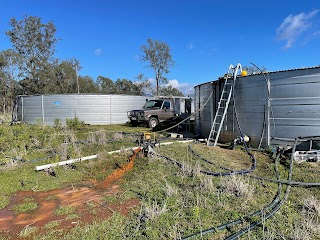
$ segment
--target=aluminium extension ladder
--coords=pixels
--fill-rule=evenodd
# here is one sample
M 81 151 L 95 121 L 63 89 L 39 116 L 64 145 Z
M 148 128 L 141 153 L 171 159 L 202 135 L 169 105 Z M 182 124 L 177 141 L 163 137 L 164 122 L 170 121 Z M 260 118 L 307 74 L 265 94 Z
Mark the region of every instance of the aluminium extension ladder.
M 242 69 L 241 64 L 239 64 L 235 67 L 234 68 L 232 64 L 229 67 L 228 72 L 225 76 L 225 80 L 221 95 L 220 100 L 218 103 L 218 107 L 212 124 L 210 133 L 207 141 L 207 145 L 212 145 L 212 141 L 213 142 L 213 146 L 216 146 L 221 131 L 223 126 L 223 123 L 225 119 L 230 101 L 234 90 L 234 84 L 237 77 L 238 71 L 240 69 L 242 73 Z

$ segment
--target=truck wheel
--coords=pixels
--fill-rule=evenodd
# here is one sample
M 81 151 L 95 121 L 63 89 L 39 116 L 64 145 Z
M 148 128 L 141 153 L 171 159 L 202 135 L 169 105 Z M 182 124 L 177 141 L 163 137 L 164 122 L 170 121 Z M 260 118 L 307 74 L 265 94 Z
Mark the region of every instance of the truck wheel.
M 137 127 L 138 125 L 138 123 L 136 122 L 131 122 L 131 126 L 133 127 Z
M 149 127 L 151 128 L 155 128 L 158 124 L 159 123 L 157 118 L 155 117 L 150 117 L 149 120 Z

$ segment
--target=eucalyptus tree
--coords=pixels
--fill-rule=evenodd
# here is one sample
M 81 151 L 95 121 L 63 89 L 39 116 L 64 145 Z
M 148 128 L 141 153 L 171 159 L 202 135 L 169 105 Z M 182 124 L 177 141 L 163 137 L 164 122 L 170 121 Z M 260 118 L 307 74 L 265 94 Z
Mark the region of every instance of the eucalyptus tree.
M 87 76 L 79 76 L 79 93 L 98 93 L 99 91 L 99 90 L 96 84 L 92 78 L 93 77 Z
M 74 93 L 78 93 L 78 76 L 77 71 L 81 69 L 80 63 L 77 59 L 74 58 L 66 60 L 54 59 L 51 67 L 44 78 L 45 84 L 43 91 L 45 93 L 56 93 L 61 94 Z
M 96 81 L 96 84 L 98 88 L 100 93 L 108 94 L 112 94 L 116 91 L 114 82 L 109 78 L 107 77 L 99 76 Z
M 166 96 L 184 96 L 184 95 L 179 89 L 175 88 L 170 85 L 164 87 L 163 86 L 160 90 L 161 95 Z
M 114 85 L 115 87 L 115 93 L 118 94 L 138 95 L 142 95 L 143 93 L 142 88 L 143 90 L 143 86 L 139 83 L 135 82 L 130 81 L 132 80 L 122 79 L 117 79 L 117 80 Z
M 32 94 L 39 93 L 43 93 L 44 87 L 44 82 L 42 81 L 51 65 L 52 58 L 55 52 L 55 44 L 59 40 L 55 38 L 56 28 L 53 22 L 42 23 L 41 18 L 34 16 L 29 16 L 18 22 L 14 17 L 9 21 L 12 29 L 6 32 L 13 46 L 13 49 L 19 58 L 19 68 L 23 75 L 22 78 L 25 81 L 21 83 L 27 90 L 27 92 Z
M 156 95 L 160 94 L 159 93 L 160 88 L 160 84 L 168 82 L 164 75 L 170 72 L 169 68 L 173 66 L 175 62 L 173 60 L 170 52 L 171 50 L 168 44 L 164 42 L 156 40 L 148 39 L 147 40 L 147 44 L 142 46 L 141 50 L 143 54 L 140 58 L 142 62 L 143 61 L 148 63 L 147 67 L 151 68 L 153 69 L 155 73 L 156 85 Z
M 14 51 L 10 50 L 1 51 L 0 54 L 0 96 L 1 94 L 0 103 L 0 112 L 7 113 L 12 111 L 14 103 L 14 100 L 17 94 L 22 93 L 21 90 L 17 84 L 17 80 L 19 76 L 18 59 Z
M 150 80 L 143 75 L 145 74 L 140 74 L 135 78 L 138 79 L 134 82 L 133 82 L 137 87 L 137 91 L 138 91 L 136 95 L 151 95 L 149 94 L 153 93 L 152 85 Z

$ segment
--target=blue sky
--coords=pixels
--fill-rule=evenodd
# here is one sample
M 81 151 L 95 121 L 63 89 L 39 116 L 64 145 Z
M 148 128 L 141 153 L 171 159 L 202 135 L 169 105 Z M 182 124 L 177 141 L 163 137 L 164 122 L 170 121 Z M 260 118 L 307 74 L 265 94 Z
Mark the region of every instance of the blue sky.
M 185 93 L 192 93 L 194 85 L 214 80 L 226 73 L 229 65 L 238 63 L 249 66 L 251 61 L 259 66 L 264 66 L 270 71 L 282 70 L 320 65 L 319 53 L 320 49 L 320 1 L 316 0 L 302 1 L 282 0 L 256 1 L 218 1 L 163 0 L 159 1 L 145 0 L 79 0 L 75 1 L 71 0 L 0 0 L 0 51 L 10 48 L 11 44 L 5 33 L 10 29 L 9 20 L 13 17 L 20 21 L 26 16 L 39 16 L 43 22 L 53 21 L 57 29 L 56 37 L 61 39 L 56 46 L 56 57 L 64 59 L 77 58 L 83 67 L 79 74 L 91 76 L 94 80 L 100 75 L 116 80 L 120 78 L 135 80 L 138 74 L 143 73 L 149 78 L 154 78 L 153 72 L 144 66 L 147 65 L 139 60 L 141 46 L 150 38 L 166 42 L 171 47 L 173 58 L 176 64 L 167 76 L 173 86 L 177 87 Z

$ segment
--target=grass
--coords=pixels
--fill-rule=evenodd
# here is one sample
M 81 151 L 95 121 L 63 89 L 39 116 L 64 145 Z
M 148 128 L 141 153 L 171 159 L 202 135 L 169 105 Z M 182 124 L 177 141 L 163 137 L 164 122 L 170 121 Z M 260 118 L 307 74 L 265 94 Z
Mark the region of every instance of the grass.
M 64 215 L 69 215 L 73 214 L 76 210 L 76 208 L 72 206 L 60 206 L 59 208 L 55 209 L 53 213 L 55 213 L 53 214 L 57 216 Z
M 31 235 L 38 239 L 177 239 L 245 216 L 261 208 L 272 201 L 277 192 L 278 184 L 249 178 L 245 176 L 237 176 L 214 177 L 202 174 L 199 170 L 222 172 L 221 166 L 237 170 L 251 168 L 251 159 L 242 149 L 230 150 L 217 147 L 215 148 L 200 144 L 192 144 L 192 148 L 203 157 L 215 163 L 214 165 L 206 163 L 191 153 L 187 144 L 161 145 L 156 151 L 183 163 L 184 167 L 180 168 L 164 159 L 152 156 L 148 158 L 141 157 L 136 159 L 134 169 L 116 183 L 121 185 L 118 192 L 103 197 L 102 202 L 120 204 L 130 199 L 140 199 L 140 204 L 127 217 L 115 211 L 110 219 L 99 219 L 92 224 L 79 224 L 66 232 L 60 232 L 61 222 L 50 222 L 45 227 L 47 234 Z M 22 190 L 44 191 L 77 184 L 82 181 L 103 179 L 115 169 L 127 162 L 128 152 L 109 156 L 108 151 L 134 146 L 135 138 L 123 132 L 137 132 L 147 129 L 120 125 L 114 126 L 85 126 L 79 130 L 73 131 L 42 126 L 16 126 L 8 129 L 0 125 L 0 139 L 2 151 L 1 160 L 4 164 L 0 172 L 1 186 L 0 207 L 8 206 L 9 198 L 16 192 Z M 272 219 L 264 221 L 261 227 L 254 229 L 240 239 L 320 239 L 320 189 L 293 187 L 288 200 Z M 65 167 L 55 168 L 56 178 L 43 172 L 34 172 L 34 166 L 49 163 L 75 157 L 90 155 L 99 153 L 99 159 L 74 164 L 75 168 Z M 320 171 L 319 163 L 294 164 L 293 181 L 317 182 Z M 258 162 L 254 175 L 275 179 L 274 162 L 262 153 L 253 152 Z M 223 239 L 258 219 L 255 217 L 246 219 L 241 225 L 232 227 L 225 230 L 198 236 L 194 239 Z M 74 207 L 58 207 L 54 215 L 65 215 L 68 220 L 76 219 L 80 216 Z M 288 160 L 284 158 L 279 166 L 281 180 L 287 178 Z M 24 206 L 15 205 L 19 209 L 32 209 L 33 198 L 23 200 Z M 28 236 L 38 230 L 29 225 L 20 236 Z M 88 211 L 95 211 L 97 202 L 87 206 Z M 13 157 L 25 159 L 27 161 L 12 161 Z M 54 152 L 55 156 L 48 159 L 43 159 Z M 54 195 L 47 197 L 48 201 L 56 199 Z M 34 163 L 34 158 L 43 158 Z M 5 136 L 14 139 L 9 142 Z
M 20 232 L 19 236 L 20 238 L 24 238 L 28 237 L 38 231 L 38 228 L 37 227 L 33 227 L 29 225 L 28 225 L 26 226 L 25 226 L 23 230 Z
M 81 130 L 81 134 L 67 130 L 62 133 L 51 127 L 39 125 L 16 125 L 10 126 L 0 125 L 0 146 L 1 150 L 0 157 L 0 163 L 2 160 L 2 165 L 0 165 L 0 176 L 2 183 L 0 187 L 1 194 L 0 199 L 0 209 L 8 205 L 10 196 L 15 192 L 21 190 L 43 191 L 60 188 L 70 183 L 75 183 L 92 179 L 101 180 L 107 176 L 118 166 L 127 162 L 127 154 L 113 155 L 108 154 L 106 152 L 134 146 L 136 138 L 131 136 L 122 138 L 119 133 L 107 132 L 105 138 L 110 140 L 113 136 L 117 141 L 109 142 L 103 142 L 103 141 L 85 144 L 80 142 L 87 139 L 87 134 L 83 134 L 98 129 L 87 127 Z M 74 164 L 74 168 L 59 167 L 55 168 L 56 177 L 51 176 L 42 171 L 38 173 L 34 171 L 35 167 L 39 165 L 57 162 L 71 158 L 76 158 L 82 156 L 94 155 L 92 154 L 99 154 L 99 159 Z M 18 149 L 22 153 L 17 154 L 17 151 L 12 149 Z M 100 131 L 106 130 L 100 127 Z M 38 139 L 36 145 L 34 139 Z M 14 161 L 12 159 L 21 159 Z
M 50 222 L 44 226 L 44 228 L 49 229 L 50 229 L 54 228 L 60 225 L 61 221 L 52 221 Z
M 34 202 L 28 202 L 26 203 L 18 204 L 13 207 L 12 209 L 16 214 L 20 213 L 24 213 L 31 212 L 38 208 L 38 204 Z

